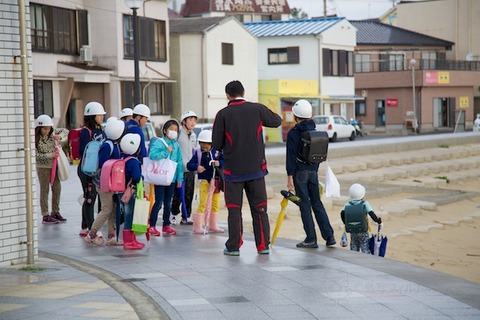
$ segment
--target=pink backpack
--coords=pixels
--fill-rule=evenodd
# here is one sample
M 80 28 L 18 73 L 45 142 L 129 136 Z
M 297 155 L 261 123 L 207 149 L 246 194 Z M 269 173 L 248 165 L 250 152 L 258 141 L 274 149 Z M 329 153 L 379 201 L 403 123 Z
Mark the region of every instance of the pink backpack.
M 101 169 L 100 180 L 100 188 L 102 192 L 119 192 L 121 193 L 125 191 L 125 187 L 126 183 L 125 178 L 125 162 L 134 157 L 130 156 L 123 159 L 111 159 L 106 161 L 103 165 Z

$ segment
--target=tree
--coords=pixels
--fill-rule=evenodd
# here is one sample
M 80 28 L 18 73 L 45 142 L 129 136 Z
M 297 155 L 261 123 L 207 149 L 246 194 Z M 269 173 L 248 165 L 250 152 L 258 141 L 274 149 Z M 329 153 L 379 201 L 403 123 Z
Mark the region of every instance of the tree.
M 300 8 L 294 8 L 296 7 L 292 8 L 291 9 L 290 15 L 292 20 L 304 19 L 308 19 L 308 14 Z

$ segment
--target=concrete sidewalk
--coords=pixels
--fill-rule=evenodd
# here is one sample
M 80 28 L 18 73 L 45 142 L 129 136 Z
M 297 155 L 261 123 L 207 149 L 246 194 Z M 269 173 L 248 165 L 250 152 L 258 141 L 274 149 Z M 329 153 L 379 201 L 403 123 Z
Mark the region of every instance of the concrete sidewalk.
M 277 239 L 269 255 L 258 255 L 251 235 L 246 235 L 240 257 L 229 257 L 222 254 L 227 235 L 192 235 L 190 226 L 176 226 L 178 235 L 153 238 L 144 250 L 132 252 L 125 251 L 120 247 L 97 247 L 86 243 L 79 237 L 81 210 L 77 200 L 82 191 L 73 166 L 71 178 L 62 184 L 62 213 L 69 221 L 56 225 L 43 225 L 37 217 L 40 258 L 35 266 L 47 269 L 36 273 L 17 270 L 19 266 L 0 268 L 0 319 L 267 319 L 480 319 L 480 286 L 454 277 L 386 259 L 320 245 L 320 249 L 297 249 L 293 240 Z M 244 208 L 244 216 L 249 216 L 248 208 Z

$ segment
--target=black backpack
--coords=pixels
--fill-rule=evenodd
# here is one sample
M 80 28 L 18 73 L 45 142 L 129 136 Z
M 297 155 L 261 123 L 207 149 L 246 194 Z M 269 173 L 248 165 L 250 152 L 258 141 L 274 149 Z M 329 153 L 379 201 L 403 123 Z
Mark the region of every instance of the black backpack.
M 364 201 L 354 204 L 353 202 L 349 202 L 350 205 L 345 206 L 345 226 L 346 232 L 350 233 L 354 233 L 365 232 L 368 230 L 366 206 L 365 207 Z
M 321 131 L 312 130 L 310 131 L 306 130 L 301 132 L 301 139 L 299 147 L 297 159 L 301 162 L 312 164 L 324 162 L 327 158 L 329 138 L 327 132 Z

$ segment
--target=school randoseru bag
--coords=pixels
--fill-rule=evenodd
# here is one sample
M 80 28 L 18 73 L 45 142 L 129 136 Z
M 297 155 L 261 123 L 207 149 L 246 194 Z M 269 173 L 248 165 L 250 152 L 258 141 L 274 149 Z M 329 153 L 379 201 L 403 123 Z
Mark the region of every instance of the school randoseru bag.
M 345 208 L 345 226 L 346 232 L 350 233 L 354 233 L 365 232 L 368 230 L 367 218 L 366 216 L 367 212 L 366 211 L 366 207 L 363 201 L 356 203 L 350 202 Z
M 325 131 L 307 130 L 301 131 L 301 139 L 298 151 L 297 158 L 299 161 L 312 164 L 317 163 L 321 163 L 327 159 L 328 147 L 329 140 L 328 135 Z
M 102 143 L 95 140 L 91 140 L 86 146 L 82 158 L 81 169 L 84 174 L 92 177 L 96 175 L 98 170 L 98 165 L 99 161 L 98 154 Z
M 137 158 L 130 156 L 123 159 L 111 159 L 106 161 L 103 165 L 101 169 L 100 180 L 100 187 L 102 192 L 124 192 L 126 188 L 125 187 L 125 169 L 126 161 Z

